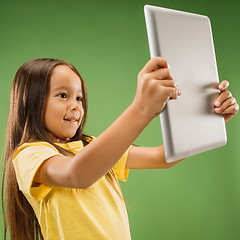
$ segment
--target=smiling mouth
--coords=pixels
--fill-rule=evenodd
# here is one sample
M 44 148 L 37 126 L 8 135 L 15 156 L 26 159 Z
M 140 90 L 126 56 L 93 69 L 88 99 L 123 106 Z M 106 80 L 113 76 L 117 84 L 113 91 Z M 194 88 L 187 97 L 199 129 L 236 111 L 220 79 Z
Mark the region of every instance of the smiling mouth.
M 64 121 L 75 123 L 79 122 L 78 121 L 77 119 L 64 119 Z

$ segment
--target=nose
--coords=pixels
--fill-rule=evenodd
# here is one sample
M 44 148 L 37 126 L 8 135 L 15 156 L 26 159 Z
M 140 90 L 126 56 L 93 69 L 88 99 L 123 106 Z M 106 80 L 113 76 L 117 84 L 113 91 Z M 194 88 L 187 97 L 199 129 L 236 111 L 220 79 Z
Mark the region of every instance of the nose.
M 77 101 L 78 100 L 74 100 L 70 102 L 70 107 L 69 105 L 70 110 L 75 111 L 80 111 L 81 107 L 79 106 L 81 106 L 81 102 Z

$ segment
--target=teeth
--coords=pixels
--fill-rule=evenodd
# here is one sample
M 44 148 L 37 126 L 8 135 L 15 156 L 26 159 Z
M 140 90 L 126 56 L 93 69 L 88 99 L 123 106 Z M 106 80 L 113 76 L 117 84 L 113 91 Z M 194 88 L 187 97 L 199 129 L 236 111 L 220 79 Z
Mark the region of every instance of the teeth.
M 78 120 L 66 119 L 65 120 L 73 122 L 76 122 Z

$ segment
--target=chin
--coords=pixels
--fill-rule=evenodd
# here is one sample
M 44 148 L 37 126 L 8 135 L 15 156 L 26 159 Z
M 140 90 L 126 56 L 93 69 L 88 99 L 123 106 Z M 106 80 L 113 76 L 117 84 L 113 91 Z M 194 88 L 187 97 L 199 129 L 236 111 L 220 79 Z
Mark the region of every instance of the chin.
M 76 134 L 76 132 L 73 134 L 69 134 L 64 137 L 65 139 L 69 139 L 69 140 L 73 138 Z

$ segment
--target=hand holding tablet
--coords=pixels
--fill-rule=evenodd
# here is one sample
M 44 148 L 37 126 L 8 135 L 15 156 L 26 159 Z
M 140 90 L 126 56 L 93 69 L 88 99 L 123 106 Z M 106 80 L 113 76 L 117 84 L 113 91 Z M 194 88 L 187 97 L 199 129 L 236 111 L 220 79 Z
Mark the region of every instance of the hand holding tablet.
M 166 103 L 170 99 L 176 99 L 180 94 L 181 96 L 181 91 L 179 87 L 171 77 L 170 72 L 168 68 L 167 61 L 163 58 L 159 57 L 155 57 L 150 60 L 138 74 L 138 85 L 136 94 L 135 101 L 141 101 L 141 111 L 147 111 L 145 115 L 149 115 L 152 118 L 156 117 L 163 109 Z M 144 103 L 142 100 L 140 99 L 144 99 Z
M 214 105 L 219 95 L 218 85 L 219 81 L 210 21 L 208 17 L 196 14 L 179 11 L 146 5 L 144 9 L 151 57 L 161 56 L 166 59 L 171 67 L 171 76 L 180 86 L 184 94 L 175 101 L 168 101 L 160 115 L 161 125 L 164 147 L 166 162 L 172 162 L 184 158 L 215 148 L 225 145 L 227 140 L 225 125 L 223 116 L 214 112 Z M 227 97 L 222 95 L 222 98 Z

